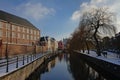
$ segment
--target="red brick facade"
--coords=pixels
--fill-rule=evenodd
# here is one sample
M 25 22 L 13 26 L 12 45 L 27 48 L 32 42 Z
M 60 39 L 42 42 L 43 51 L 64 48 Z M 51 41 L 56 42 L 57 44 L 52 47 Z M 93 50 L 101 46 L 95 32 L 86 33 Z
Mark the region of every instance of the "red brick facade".
M 9 45 L 3 44 L 0 49 L 0 54 L 1 52 L 0 57 L 5 57 L 6 53 L 6 46 L 8 46 L 7 49 L 8 56 L 12 56 L 21 54 L 34 53 L 34 46 L 30 45 L 25 45 L 11 44 L 7 44 Z M 40 53 L 41 49 L 41 47 L 40 46 L 36 46 L 36 53 Z
M 40 36 L 40 30 L 36 28 L 33 26 L 33 27 L 20 24 L 18 24 L 13 22 L 7 21 L 0 19 L 0 43 L 1 41 L 0 46 L 0 57 L 5 57 L 6 51 L 7 48 L 7 53 L 10 57 L 12 55 L 21 54 L 28 53 L 33 51 L 33 45 L 34 47 L 33 43 L 35 44 L 38 40 L 39 42 Z M 27 20 L 26 23 L 25 21 L 23 21 L 27 24 Z M 37 48 L 37 52 L 39 51 Z M 5 46 L 7 45 L 8 47 Z M 18 16 L 17 18 L 19 18 Z M 29 25 L 29 22 L 28 23 Z
M 0 41 L 2 39 L 3 44 L 4 43 L 8 42 L 8 43 L 23 44 L 28 44 L 29 45 L 36 42 L 40 37 L 40 31 L 36 29 L 29 28 L 24 26 L 16 25 L 14 24 L 1 21 L 0 22 Z

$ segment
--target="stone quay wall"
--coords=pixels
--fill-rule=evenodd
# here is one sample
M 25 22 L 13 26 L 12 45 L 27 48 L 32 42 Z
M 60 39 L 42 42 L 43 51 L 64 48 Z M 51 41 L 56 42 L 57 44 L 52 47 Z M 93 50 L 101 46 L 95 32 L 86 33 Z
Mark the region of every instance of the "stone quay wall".
M 88 62 L 98 68 L 104 71 L 109 74 L 109 75 L 114 76 L 118 79 L 120 80 L 120 65 L 119 65 L 112 63 L 99 59 L 98 59 L 94 57 L 89 56 L 79 52 L 75 51 L 77 54 L 78 52 L 78 56 L 87 62 Z
M 22 67 L 12 72 L 8 73 L 5 75 L 0 77 L 0 80 L 25 80 L 28 76 L 29 78 L 29 76 L 33 71 L 34 73 L 34 70 L 38 68 L 44 61 L 44 56 L 40 58 Z

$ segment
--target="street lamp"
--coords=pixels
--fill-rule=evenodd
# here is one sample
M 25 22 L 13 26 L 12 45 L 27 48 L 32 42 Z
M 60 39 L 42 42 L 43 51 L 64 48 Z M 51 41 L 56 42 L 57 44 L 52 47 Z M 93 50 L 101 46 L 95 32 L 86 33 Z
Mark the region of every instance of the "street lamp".
M 9 66 L 8 61 L 8 25 L 6 26 L 7 32 L 7 36 L 6 34 L 7 39 L 6 46 L 6 52 L 5 56 L 7 61 L 6 68 L 6 72 L 8 72 L 8 64 Z
M 6 45 L 6 52 L 5 56 L 7 60 L 8 56 L 8 28 L 6 27 L 7 30 L 6 35 L 7 33 L 6 38 L 7 36 Z

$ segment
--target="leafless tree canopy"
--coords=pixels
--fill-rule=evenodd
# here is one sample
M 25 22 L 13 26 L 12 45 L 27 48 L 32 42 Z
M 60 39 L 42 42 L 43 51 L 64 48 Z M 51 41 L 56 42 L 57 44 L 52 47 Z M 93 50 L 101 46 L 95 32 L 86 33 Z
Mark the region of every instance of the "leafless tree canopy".
M 81 43 L 82 48 L 84 46 L 82 46 L 86 40 L 87 42 L 91 40 L 92 39 L 94 39 L 93 42 L 94 40 L 97 51 L 98 56 L 102 55 L 99 53 L 101 53 L 100 50 L 99 40 L 98 39 L 99 35 L 103 34 L 112 35 L 116 33 L 116 27 L 114 26 L 115 24 L 115 15 L 111 12 L 110 12 L 108 8 L 95 8 L 97 9 L 92 9 L 84 13 L 83 14 L 83 15 L 80 20 L 79 26 L 77 31 L 75 31 L 72 38 L 74 42 L 75 40 L 76 44 L 80 43 Z M 80 42 L 77 43 L 76 39 L 77 40 Z

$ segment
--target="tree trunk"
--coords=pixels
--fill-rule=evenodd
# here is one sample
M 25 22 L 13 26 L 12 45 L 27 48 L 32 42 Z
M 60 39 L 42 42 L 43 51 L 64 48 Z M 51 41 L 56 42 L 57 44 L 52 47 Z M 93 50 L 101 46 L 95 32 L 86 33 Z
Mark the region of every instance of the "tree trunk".
M 89 55 L 89 47 L 87 41 L 85 41 L 88 52 Z
M 96 33 L 97 35 L 98 28 L 96 28 L 94 35 L 93 35 L 96 43 L 97 55 L 100 56 L 101 56 L 100 48 L 98 38 L 97 40 Z
M 82 48 L 83 54 L 85 52 L 84 47 Z

